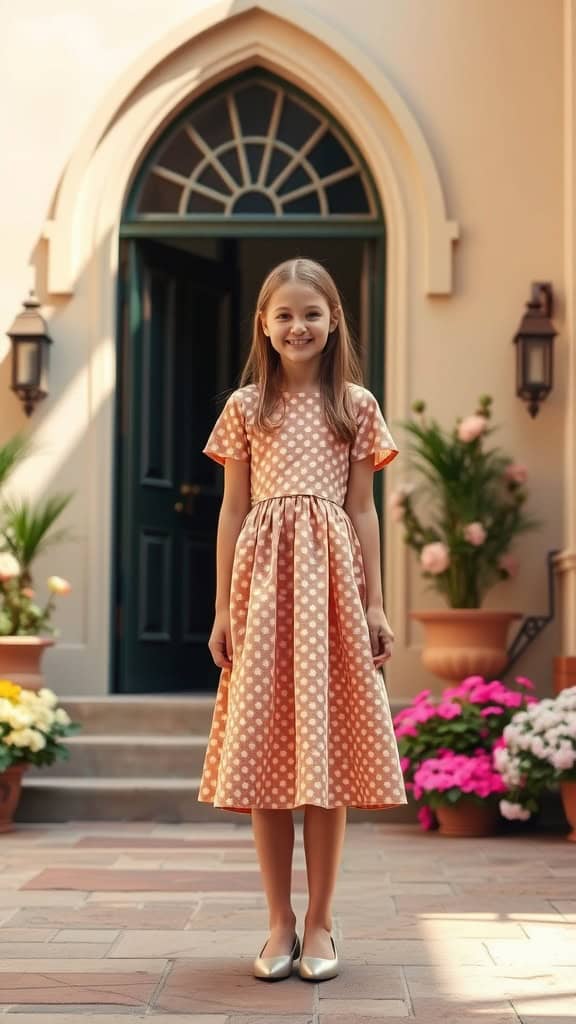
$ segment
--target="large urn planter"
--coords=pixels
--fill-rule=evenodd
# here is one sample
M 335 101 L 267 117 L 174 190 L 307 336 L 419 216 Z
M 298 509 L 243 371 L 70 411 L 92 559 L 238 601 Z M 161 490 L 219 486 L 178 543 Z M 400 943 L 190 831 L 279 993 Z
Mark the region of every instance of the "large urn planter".
M 27 765 L 22 763 L 13 765 L 0 773 L 0 833 L 11 831 L 14 827 L 13 822 L 14 815 L 20 798 L 22 777 Z
M 576 842 L 576 781 L 565 781 L 559 783 L 559 786 L 565 815 L 571 827 L 571 831 L 565 837 L 568 841 Z
M 499 815 L 498 806 L 490 801 L 479 803 L 467 797 L 463 797 L 453 804 L 443 804 L 434 808 L 434 813 L 438 821 L 438 831 L 441 835 L 453 837 L 475 837 L 491 835 L 495 833 Z
M 437 610 L 409 612 L 410 616 L 424 626 L 425 638 L 421 658 L 423 664 L 432 673 L 444 681 L 456 684 L 469 675 L 480 675 L 493 680 L 505 665 L 507 660 L 508 633 L 511 623 L 522 618 L 522 612 L 491 610 L 476 608 L 448 608 Z
M 7 678 L 25 688 L 36 691 L 45 685 L 41 664 L 44 653 L 47 648 L 53 646 L 55 641 L 50 637 L 27 636 L 5 636 L 0 638 L 0 678 Z

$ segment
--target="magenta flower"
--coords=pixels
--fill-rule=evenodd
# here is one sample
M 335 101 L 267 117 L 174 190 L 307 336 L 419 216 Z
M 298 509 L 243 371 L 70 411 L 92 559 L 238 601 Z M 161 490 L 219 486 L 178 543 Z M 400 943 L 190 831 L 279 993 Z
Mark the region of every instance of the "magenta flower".
M 501 706 L 493 705 L 488 705 L 480 711 L 481 716 L 487 716 L 493 714 L 499 714 L 503 713 L 503 709 Z
M 459 716 L 463 713 L 460 704 L 453 702 L 445 702 L 440 704 L 437 709 L 437 714 L 444 719 L 451 719 Z
M 435 817 L 431 809 L 424 805 L 418 812 L 418 820 L 424 830 L 432 830 L 435 824 Z

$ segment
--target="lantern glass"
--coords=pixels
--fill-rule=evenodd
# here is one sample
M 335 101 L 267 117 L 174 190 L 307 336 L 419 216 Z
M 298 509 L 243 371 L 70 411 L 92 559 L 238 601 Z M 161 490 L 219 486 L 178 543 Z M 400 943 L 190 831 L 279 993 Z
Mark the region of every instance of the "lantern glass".
M 40 385 L 41 371 L 41 342 L 37 339 L 32 340 L 18 340 L 15 346 L 14 382 L 17 387 L 36 388 Z
M 547 354 L 549 346 L 546 343 L 543 338 L 531 338 L 526 342 L 525 359 L 525 380 L 528 385 L 542 385 L 547 383 Z

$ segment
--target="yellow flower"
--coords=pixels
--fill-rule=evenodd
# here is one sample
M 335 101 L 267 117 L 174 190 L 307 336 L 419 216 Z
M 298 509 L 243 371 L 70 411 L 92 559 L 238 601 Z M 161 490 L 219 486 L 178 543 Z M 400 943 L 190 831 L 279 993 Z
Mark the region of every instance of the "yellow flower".
M 14 703 L 17 703 L 22 689 L 19 685 L 14 683 L 11 681 L 2 679 L 0 682 L 0 697 L 8 700 Z
M 49 590 L 53 593 L 61 595 L 65 595 L 69 593 L 71 589 L 71 584 L 66 580 L 57 576 L 52 576 L 48 578 L 47 583 Z

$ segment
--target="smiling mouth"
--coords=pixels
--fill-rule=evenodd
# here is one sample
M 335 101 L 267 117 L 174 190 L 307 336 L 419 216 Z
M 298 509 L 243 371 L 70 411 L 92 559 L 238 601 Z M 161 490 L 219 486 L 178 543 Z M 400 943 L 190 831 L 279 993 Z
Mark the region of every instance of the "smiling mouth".
M 287 340 L 286 343 L 294 347 L 302 347 L 307 344 L 310 343 L 312 339 L 304 339 L 299 341 L 293 340 Z

